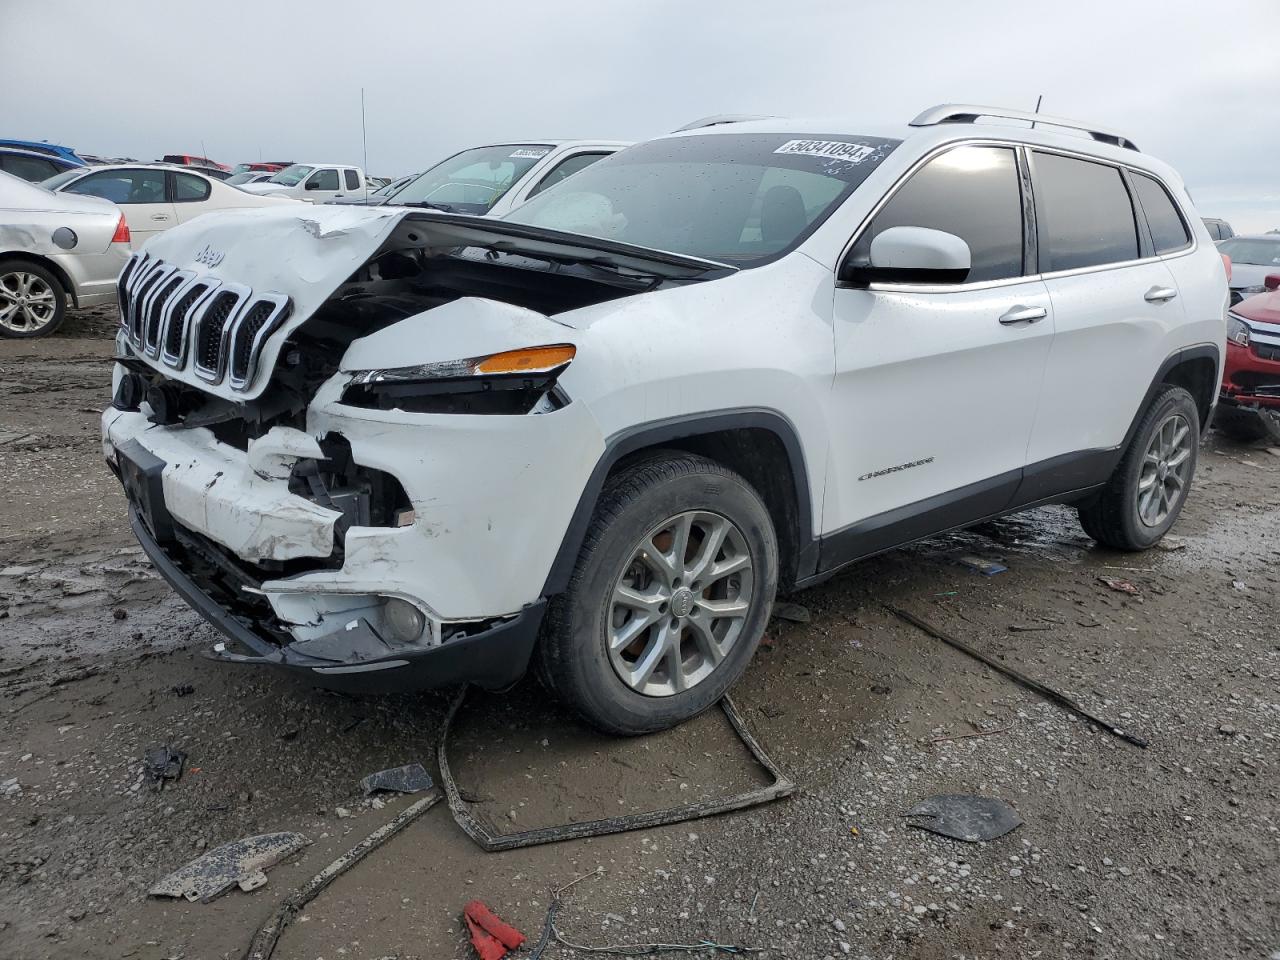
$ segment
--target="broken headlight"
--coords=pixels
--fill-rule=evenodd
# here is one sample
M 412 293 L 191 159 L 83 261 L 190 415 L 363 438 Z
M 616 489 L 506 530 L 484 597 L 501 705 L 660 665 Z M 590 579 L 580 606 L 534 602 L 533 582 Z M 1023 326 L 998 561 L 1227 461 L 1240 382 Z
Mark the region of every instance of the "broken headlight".
M 366 408 L 422 413 L 487 414 L 517 415 L 559 409 L 566 401 L 556 386 L 556 380 L 575 356 L 576 348 L 568 343 L 526 348 L 460 360 L 356 372 L 343 391 L 341 403 Z
M 1234 313 L 1228 313 L 1228 319 L 1227 340 L 1246 347 L 1250 344 L 1250 326 Z

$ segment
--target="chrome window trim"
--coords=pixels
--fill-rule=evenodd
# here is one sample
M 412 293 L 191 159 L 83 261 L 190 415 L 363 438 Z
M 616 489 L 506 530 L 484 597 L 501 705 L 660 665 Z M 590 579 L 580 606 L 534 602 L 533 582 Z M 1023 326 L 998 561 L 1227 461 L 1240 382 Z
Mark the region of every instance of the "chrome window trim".
M 159 356 L 160 344 L 163 333 L 168 306 L 185 283 L 184 272 L 189 276 L 190 272 L 180 271 L 175 267 L 162 277 L 148 298 L 147 308 L 142 317 L 143 355 L 149 359 L 155 359 Z M 151 314 L 154 309 L 159 309 L 160 314 L 156 328 L 156 339 L 154 343 L 148 341 L 151 324 Z M 178 286 L 170 290 L 174 280 L 179 280 Z
M 166 365 L 180 370 L 185 364 L 189 350 L 194 318 L 201 307 L 221 285 L 220 281 L 206 275 L 193 275 L 192 280 L 174 296 L 164 323 L 165 332 L 161 340 L 161 359 Z M 192 304 L 183 318 L 172 318 L 172 311 L 190 289 L 199 284 L 206 284 L 207 288 Z M 180 354 L 173 355 L 167 350 L 168 328 L 175 319 L 179 319 L 183 324 Z
M 250 385 L 256 376 L 258 364 L 265 340 L 274 333 L 291 307 L 291 301 L 288 295 L 275 292 L 268 292 L 257 296 L 238 312 L 228 342 L 226 362 L 229 385 L 236 390 L 244 390 Z M 251 344 L 247 367 L 243 377 L 236 377 L 234 369 L 234 357 L 236 338 L 242 322 L 251 310 L 262 302 L 269 302 L 275 305 L 273 309 L 255 335 Z
M 877 214 L 920 168 L 939 155 L 964 146 L 1004 147 L 1028 152 L 1039 151 L 1102 164 L 1118 169 L 1128 169 L 1155 179 L 1168 190 L 1167 184 L 1157 175 L 1140 167 L 1122 163 L 1082 151 L 1028 143 L 1013 138 L 981 137 L 952 141 L 936 146 L 918 158 L 885 192 L 869 212 L 860 222 L 836 259 L 837 276 L 844 261 Z M 1011 278 L 955 284 L 911 284 L 873 283 L 863 287 L 853 287 L 837 279 L 837 289 L 864 289 L 876 292 L 931 293 L 975 291 L 1033 281 L 1043 281 L 1142 265 L 1189 255 L 1199 251 L 1199 237 L 1191 229 L 1192 245 L 1165 254 L 1066 270 L 1037 273 Z M 1185 220 L 1185 212 L 1170 189 L 1170 196 Z M 1032 182 L 1034 187 L 1035 175 L 1032 169 Z
M 201 304 L 198 316 L 193 318 L 191 338 L 193 342 L 191 368 L 201 380 L 211 383 L 220 383 L 225 376 L 227 364 L 227 346 L 229 333 L 239 319 L 240 312 L 252 294 L 252 289 L 242 284 L 228 282 L 223 284 L 216 295 L 209 298 Z M 236 303 L 232 306 L 220 335 L 216 368 L 212 369 L 201 366 L 199 344 L 206 315 L 213 302 L 223 293 L 230 293 L 237 297 Z

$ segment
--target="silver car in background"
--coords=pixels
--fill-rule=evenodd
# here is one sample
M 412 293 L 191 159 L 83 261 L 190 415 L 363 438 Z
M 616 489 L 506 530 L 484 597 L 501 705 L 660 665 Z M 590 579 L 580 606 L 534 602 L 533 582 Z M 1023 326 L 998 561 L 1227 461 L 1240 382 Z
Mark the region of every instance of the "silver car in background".
M 115 281 L 131 253 L 129 227 L 119 206 L 97 197 L 55 193 L 0 171 L 0 336 L 22 338 L 43 336 L 53 332 L 61 323 L 69 307 L 87 308 L 115 301 Z

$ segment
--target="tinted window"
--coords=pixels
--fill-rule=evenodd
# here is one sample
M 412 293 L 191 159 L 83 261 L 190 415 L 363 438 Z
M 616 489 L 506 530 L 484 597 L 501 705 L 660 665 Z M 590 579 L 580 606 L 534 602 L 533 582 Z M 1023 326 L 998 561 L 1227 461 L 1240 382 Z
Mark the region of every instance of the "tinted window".
M 560 182 L 609 154 L 603 153 L 580 153 L 565 159 L 552 169 L 534 188 L 529 194 L 530 198 L 550 187 Z
M 308 182 L 308 186 L 312 189 L 325 190 L 331 190 L 335 191 L 339 189 L 338 171 L 334 169 L 324 169 L 315 173 Z
M 209 196 L 211 189 L 208 182 L 196 176 L 185 173 L 174 173 L 175 202 L 196 202 L 206 200 Z
M 1139 251 L 1133 207 L 1119 170 L 1115 167 L 1053 154 L 1034 152 L 1034 180 L 1037 214 L 1040 227 L 1041 269 L 1046 272 L 1080 268 L 1137 259 Z
M 360 190 L 360 182 L 357 173 L 351 169 L 343 170 L 346 188 L 347 190 Z
M 30 157 L 17 154 L 0 154 L 0 169 L 22 179 L 32 182 L 38 182 L 46 179 L 58 173 L 61 168 L 50 161 L 37 157 Z
M 66 187 L 66 192 L 96 196 L 121 204 L 146 203 L 166 203 L 165 170 L 141 168 L 103 171 L 88 175 Z
M 883 230 L 897 226 L 918 226 L 948 232 L 966 241 L 971 252 L 971 268 L 965 283 L 1016 277 L 1023 274 L 1023 224 L 1021 190 L 1014 150 L 990 147 L 962 147 L 948 151 L 927 163 L 886 203 L 856 244 L 851 256 L 853 263 L 870 263 L 870 242 Z
M 1191 237 L 1183 220 L 1164 186 L 1153 178 L 1134 172 L 1131 177 L 1141 205 L 1150 228 L 1156 252 L 1162 254 L 1187 246 Z

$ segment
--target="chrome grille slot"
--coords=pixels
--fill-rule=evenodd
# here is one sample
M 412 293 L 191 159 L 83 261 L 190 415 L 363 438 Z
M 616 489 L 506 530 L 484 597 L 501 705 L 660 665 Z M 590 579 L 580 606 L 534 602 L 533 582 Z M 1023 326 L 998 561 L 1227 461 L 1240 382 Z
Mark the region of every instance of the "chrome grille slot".
M 145 320 L 144 331 L 144 350 L 146 355 L 153 358 L 159 354 L 164 319 L 167 305 L 173 295 L 191 276 L 190 274 L 174 273 L 161 283 L 150 301 Z
M 291 311 L 291 301 L 287 297 L 277 294 L 267 294 L 247 307 L 231 333 L 229 345 L 229 382 L 234 389 L 243 389 L 251 382 L 256 371 L 257 361 L 264 342 L 277 327 L 287 319 Z
M 145 312 L 147 297 L 166 273 L 166 265 L 156 262 L 142 274 L 130 296 L 130 307 L 129 326 L 130 338 L 136 347 L 142 346 L 142 323 Z M 167 268 L 169 272 L 173 268 Z
M 199 311 L 194 323 L 193 358 L 192 365 L 198 376 L 207 381 L 216 383 L 222 379 L 226 366 L 226 345 L 229 333 L 239 310 L 250 294 L 249 289 L 240 285 L 227 284 L 212 296 L 208 300 Z
M 198 305 L 210 291 L 216 288 L 217 282 L 205 279 L 201 279 L 192 283 L 179 294 L 170 310 L 164 333 L 161 354 L 165 363 L 172 367 L 183 367 L 186 357 L 191 319 Z
M 141 261 L 140 254 L 133 254 L 128 260 L 117 281 L 117 292 L 121 324 L 128 330 L 129 302 L 128 286 L 132 272 L 136 269 Z

